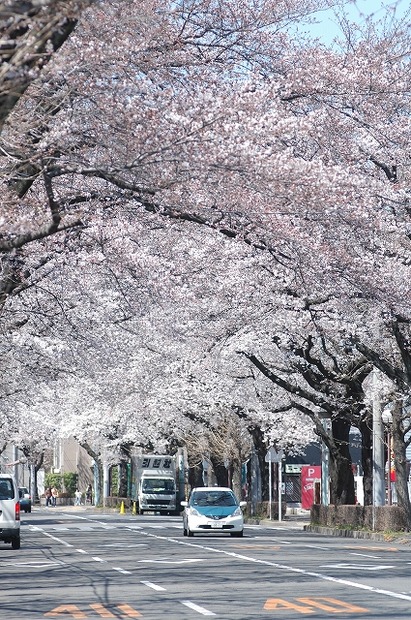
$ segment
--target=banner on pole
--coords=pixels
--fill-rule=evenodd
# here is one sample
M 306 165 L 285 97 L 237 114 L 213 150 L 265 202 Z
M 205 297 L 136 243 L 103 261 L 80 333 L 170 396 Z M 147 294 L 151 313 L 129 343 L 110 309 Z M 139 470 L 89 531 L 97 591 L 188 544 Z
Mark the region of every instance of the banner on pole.
M 301 507 L 304 509 L 310 509 L 314 502 L 314 496 L 315 483 L 321 482 L 321 466 L 305 465 L 301 469 Z

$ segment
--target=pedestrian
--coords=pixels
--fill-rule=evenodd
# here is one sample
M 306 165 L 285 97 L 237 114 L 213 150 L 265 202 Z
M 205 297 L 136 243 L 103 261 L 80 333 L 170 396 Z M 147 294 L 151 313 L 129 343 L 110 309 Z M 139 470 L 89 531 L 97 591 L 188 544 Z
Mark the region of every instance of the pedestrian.
M 49 487 L 45 490 L 46 506 L 51 506 L 52 504 L 52 491 L 51 487 Z
M 76 506 L 80 506 L 81 505 L 82 493 L 79 489 L 76 489 L 75 494 L 75 504 Z
M 54 508 L 56 505 L 56 501 L 58 494 L 58 489 L 57 491 L 56 487 L 52 487 L 51 492 L 52 497 L 51 498 L 51 504 Z

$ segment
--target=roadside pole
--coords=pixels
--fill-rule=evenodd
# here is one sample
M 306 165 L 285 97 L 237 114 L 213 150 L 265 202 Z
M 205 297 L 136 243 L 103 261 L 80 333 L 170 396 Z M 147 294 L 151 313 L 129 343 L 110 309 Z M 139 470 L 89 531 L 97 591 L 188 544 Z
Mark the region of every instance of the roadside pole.
M 373 393 L 372 404 L 373 424 L 372 441 L 373 463 L 373 506 L 385 506 L 385 470 L 384 447 L 384 442 L 382 416 L 380 388 L 381 390 L 378 372 L 375 368 L 373 371 L 372 383 Z
M 278 519 L 281 523 L 282 519 L 282 464 L 281 457 L 278 463 L 278 516 L 279 514 Z
M 269 519 L 272 520 L 272 461 L 270 460 L 268 461 L 269 473 Z
M 270 446 L 267 451 L 265 458 L 265 462 L 267 462 L 269 467 L 269 519 L 272 520 L 272 464 L 277 462 L 278 466 L 278 474 L 277 478 L 278 486 L 278 518 L 280 522 L 282 519 L 281 511 L 282 509 L 281 503 L 282 487 L 282 466 L 283 451 L 279 450 L 278 452 L 273 446 Z

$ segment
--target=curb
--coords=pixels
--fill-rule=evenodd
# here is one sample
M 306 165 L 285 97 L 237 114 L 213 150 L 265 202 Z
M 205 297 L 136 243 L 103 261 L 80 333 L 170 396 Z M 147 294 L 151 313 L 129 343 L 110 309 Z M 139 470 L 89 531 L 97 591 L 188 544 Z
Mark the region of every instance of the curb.
M 303 529 L 308 532 L 322 534 L 322 535 L 347 538 L 371 540 L 383 542 L 391 542 L 410 545 L 411 543 L 411 535 L 405 532 L 391 533 L 375 532 L 359 530 L 354 530 L 342 529 L 313 525 L 305 525 Z

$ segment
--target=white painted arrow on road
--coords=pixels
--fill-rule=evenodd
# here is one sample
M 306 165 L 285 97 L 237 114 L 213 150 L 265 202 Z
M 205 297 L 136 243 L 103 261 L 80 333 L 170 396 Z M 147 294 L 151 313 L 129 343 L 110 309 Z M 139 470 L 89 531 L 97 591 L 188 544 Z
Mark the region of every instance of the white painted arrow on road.
M 342 569 L 357 570 L 374 571 L 390 569 L 394 569 L 394 566 L 386 565 L 378 565 L 356 564 L 345 564 L 341 563 L 343 564 L 322 565 L 321 568 L 331 568 Z

